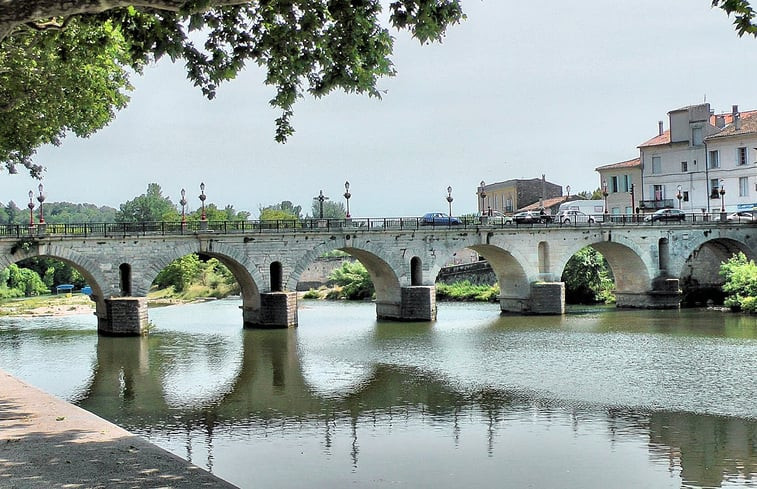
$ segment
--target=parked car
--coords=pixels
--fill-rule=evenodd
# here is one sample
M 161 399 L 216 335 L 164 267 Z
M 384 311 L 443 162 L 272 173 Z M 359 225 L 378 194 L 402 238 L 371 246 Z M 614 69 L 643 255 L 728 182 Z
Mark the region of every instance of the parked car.
M 548 214 L 542 214 L 538 212 L 532 211 L 523 211 L 525 212 L 520 212 L 513 215 L 513 220 L 516 224 L 541 223 L 548 223 L 552 222 L 552 216 Z
M 581 211 L 570 209 L 571 210 L 565 210 L 559 213 L 555 218 L 556 221 L 564 224 L 577 223 L 594 223 L 596 218 Z
M 436 212 L 425 213 L 420 220 L 420 225 L 458 225 L 462 223 L 457 217 L 451 217 L 444 213 Z
M 728 215 L 727 218 L 728 221 L 745 222 L 753 222 L 757 221 L 757 217 L 755 215 L 752 211 L 738 211 Z
M 645 221 L 649 222 L 662 221 L 668 222 L 669 221 L 677 221 L 682 222 L 685 218 L 685 214 L 683 211 L 676 209 L 660 209 L 650 215 L 645 217 Z
M 493 210 L 485 212 L 477 216 L 480 218 L 487 218 L 489 223 L 494 224 L 503 224 L 508 225 L 513 223 L 513 217 L 506 215 L 500 211 Z

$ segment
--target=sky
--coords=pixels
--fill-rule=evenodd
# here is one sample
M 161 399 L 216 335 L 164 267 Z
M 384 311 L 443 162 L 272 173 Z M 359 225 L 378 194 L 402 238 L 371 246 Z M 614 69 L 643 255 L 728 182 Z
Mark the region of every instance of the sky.
M 199 207 L 199 184 L 204 181 L 209 202 L 251 212 L 254 219 L 261 207 L 289 200 L 309 214 L 314 197 L 321 191 L 332 200 L 343 202 L 344 182 L 350 181 L 350 210 L 353 217 L 417 216 L 430 211 L 448 212 L 447 187 L 452 186 L 454 216 L 476 211 L 478 183 L 545 176 L 548 181 L 571 188 L 571 194 L 600 187 L 596 167 L 638 157 L 638 145 L 655 136 L 660 119 L 668 127 L 667 111 L 708 101 L 716 112 L 757 109 L 757 39 L 739 38 L 724 11 L 710 8 L 710 0 L 641 0 L 627 2 L 545 0 L 537 3 L 496 0 L 462 0 L 468 20 L 450 28 L 441 44 L 420 45 L 405 32 L 395 32 L 394 63 L 398 76 L 380 80 L 378 87 L 386 92 L 381 100 L 338 92 L 321 99 L 303 98 L 295 107 L 294 134 L 286 145 L 274 142 L 275 119 L 279 114 L 267 104 L 275 92 L 262 84 L 263 73 L 254 66 L 220 88 L 215 100 L 209 101 L 186 79 L 183 65 L 164 60 L 146 69 L 143 76 L 133 78 L 132 101 L 109 126 L 87 139 L 68 136 L 60 147 L 42 147 L 36 160 L 47 168 L 43 178 L 47 200 L 117 206 L 145 192 L 149 183 L 156 182 L 175 203 L 182 188 L 187 190 L 190 210 Z M 17 175 L 0 174 L 0 202 L 14 201 L 22 208 L 39 183 L 20 170 Z

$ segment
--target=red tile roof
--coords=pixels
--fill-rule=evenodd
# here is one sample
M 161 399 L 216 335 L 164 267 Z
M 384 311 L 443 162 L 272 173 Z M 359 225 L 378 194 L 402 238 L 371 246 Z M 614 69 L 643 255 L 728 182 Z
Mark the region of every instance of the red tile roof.
M 748 112 L 742 112 L 740 115 L 741 122 L 738 130 L 732 122 L 734 118 L 730 117 L 731 122 L 723 128 L 723 130 L 716 134 L 709 136 L 704 139 L 708 140 L 732 136 L 757 133 L 757 111 L 752 111 Z
M 553 197 L 555 198 L 544 199 L 543 204 L 543 208 L 547 209 L 566 201 L 569 198 L 566 196 Z M 524 207 L 518 209 L 518 212 L 524 211 L 528 211 L 539 210 L 542 208 L 542 202 L 538 201 L 534 203 Z
M 662 134 L 655 137 L 645 142 L 638 146 L 639 148 L 651 146 L 661 145 L 670 143 L 670 131 L 666 130 Z
M 599 171 L 603 170 L 625 168 L 632 168 L 641 166 L 641 161 L 638 157 L 633 159 L 616 163 L 605 165 L 595 168 L 595 171 Z

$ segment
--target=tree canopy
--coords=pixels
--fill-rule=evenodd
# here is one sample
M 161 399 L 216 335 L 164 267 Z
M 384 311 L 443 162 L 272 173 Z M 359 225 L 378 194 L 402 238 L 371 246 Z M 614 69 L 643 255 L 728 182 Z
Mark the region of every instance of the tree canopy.
M 42 167 L 33 161 L 36 149 L 45 144 L 58 144 L 68 132 L 87 137 L 111 121 L 116 111 L 128 104 L 129 74 L 164 56 L 185 62 L 188 79 L 212 100 L 220 83 L 234 78 L 249 63 L 257 64 L 266 72 L 265 83 L 276 91 L 269 103 L 281 111 L 275 122 L 275 139 L 283 143 L 294 131 L 291 123 L 294 103 L 306 93 L 318 98 L 336 89 L 380 98 L 377 80 L 395 74 L 391 59 L 393 40 L 381 19 L 383 6 L 381 0 L 111 0 L 105 3 L 88 0 L 0 0 L 0 114 L 4 122 L 0 130 L 0 162 L 12 173 L 20 165 L 39 178 Z M 389 3 L 389 22 L 395 29 L 405 29 L 423 43 L 441 39 L 448 26 L 464 18 L 459 0 L 399 0 Z
M 38 178 L 44 168 L 33 160 L 37 148 L 46 144 L 58 145 L 68 132 L 85 138 L 108 124 L 119 110 L 128 104 L 129 74 L 166 55 L 173 60 L 184 60 L 189 80 L 212 100 L 220 83 L 234 78 L 247 64 L 256 64 L 266 72 L 265 83 L 276 91 L 269 103 L 281 112 L 275 122 L 275 140 L 285 142 L 293 133 L 292 119 L 295 102 L 306 93 L 318 98 L 336 89 L 380 98 L 377 80 L 396 74 L 391 59 L 394 44 L 388 27 L 408 31 L 422 43 L 441 40 L 449 26 L 463 20 L 462 0 L 393 0 L 388 3 L 388 26 L 382 20 L 382 0 L 88 0 L 1 0 L 0 5 L 0 155 L 0 164 L 13 174 L 20 165 Z M 733 17 L 736 33 L 757 36 L 755 13 L 748 0 L 712 0 L 711 5 Z

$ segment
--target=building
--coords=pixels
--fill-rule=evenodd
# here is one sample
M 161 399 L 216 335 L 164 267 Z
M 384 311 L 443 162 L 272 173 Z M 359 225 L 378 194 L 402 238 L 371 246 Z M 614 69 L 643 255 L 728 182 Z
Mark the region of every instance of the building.
M 658 135 L 639 146 L 641 166 L 641 199 L 638 206 L 644 211 L 653 211 L 660 208 L 675 207 L 685 211 L 705 213 L 750 208 L 757 202 L 757 174 L 754 169 L 757 158 L 757 111 L 740 113 L 737 106 L 733 106 L 731 113 L 713 114 L 708 103 L 669 111 L 669 130 L 663 130 L 663 121 L 658 122 Z
M 603 192 L 607 191 L 606 204 L 608 213 L 615 215 L 625 214 L 627 215 L 634 214 L 636 209 L 640 207 L 641 191 L 637 188 L 642 179 L 641 162 L 640 157 L 598 167 L 594 170 L 600 174 L 600 187 Z
M 562 196 L 562 186 L 546 181 L 543 174 L 542 178 L 524 179 L 515 179 L 489 184 L 482 181 L 477 190 L 479 213 L 485 213 L 490 210 L 510 214 L 522 208 L 535 203 L 543 203 L 544 200 Z

